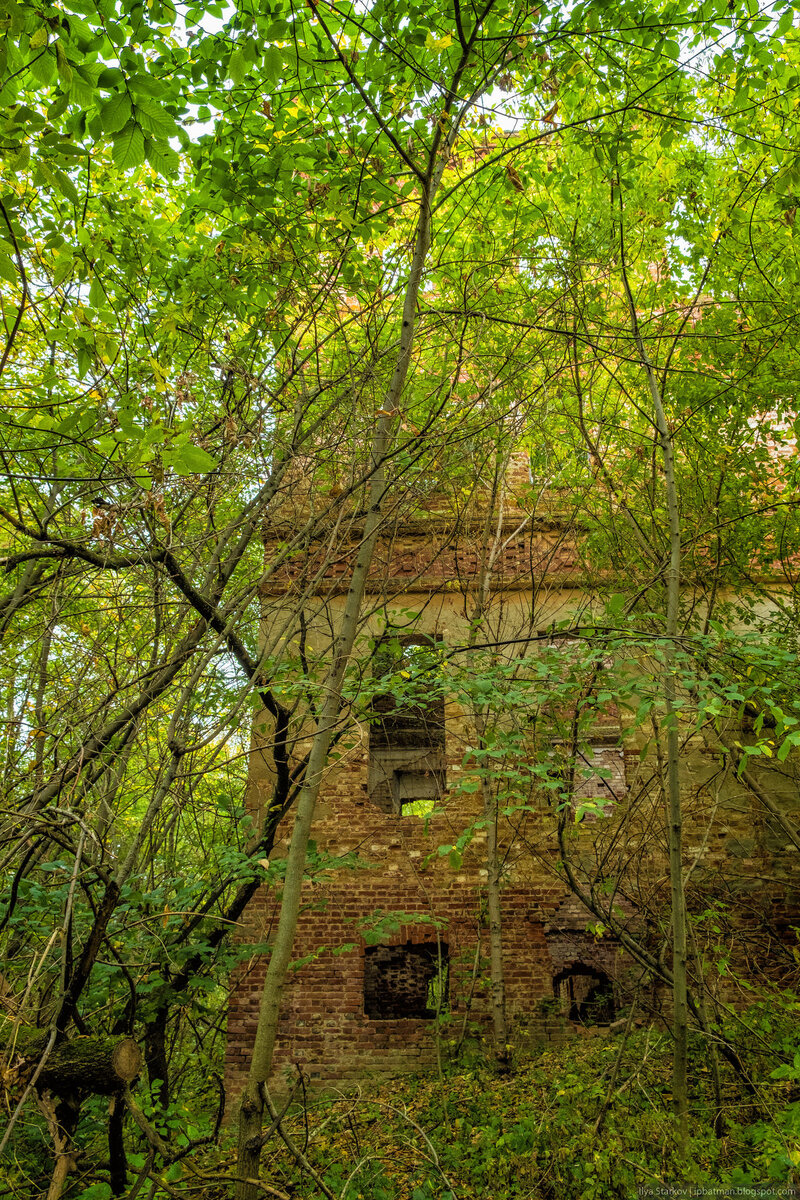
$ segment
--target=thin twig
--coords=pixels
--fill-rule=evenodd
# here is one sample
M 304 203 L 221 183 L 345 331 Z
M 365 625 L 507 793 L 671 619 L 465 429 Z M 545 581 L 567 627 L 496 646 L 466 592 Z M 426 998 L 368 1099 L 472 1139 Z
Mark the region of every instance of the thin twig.
M 31 1093 L 42 1073 L 58 1037 L 58 1028 L 54 1017 L 47 1043 L 33 1073 L 30 1078 L 19 1102 L 10 1119 L 4 1135 L 0 1143 L 0 1154 L 2 1154 L 8 1144 L 14 1127 Z M 71 922 L 75 891 L 85 840 L 85 834 L 82 830 L 78 845 L 61 929 L 62 945 L 62 968 L 61 991 L 63 996 L 66 983 L 67 957 L 67 944 Z
M 336 1196 L 325 1183 L 306 1156 L 294 1142 L 283 1126 L 281 1115 L 277 1113 L 268 1090 L 265 1084 L 263 1088 L 265 1103 L 268 1111 L 279 1134 L 287 1147 L 298 1163 L 311 1177 L 317 1186 L 329 1200 L 337 1200 Z

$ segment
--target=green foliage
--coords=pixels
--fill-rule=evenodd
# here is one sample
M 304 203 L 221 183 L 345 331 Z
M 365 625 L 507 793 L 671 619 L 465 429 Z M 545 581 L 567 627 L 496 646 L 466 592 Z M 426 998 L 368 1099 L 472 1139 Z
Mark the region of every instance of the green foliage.
M 4 835 L 4 979 L 31 1021 L 47 1024 L 74 983 L 73 1018 L 167 1040 L 178 1080 L 220 1049 L 227 974 L 252 948 L 226 939 L 258 885 L 280 886 L 283 866 L 269 859 L 278 820 L 294 801 L 333 643 L 326 615 L 313 600 L 319 578 L 350 563 L 373 464 L 366 449 L 388 387 L 425 179 L 441 169 L 412 363 L 386 462 L 393 517 L 471 513 L 512 445 L 527 444 L 533 481 L 520 490 L 520 518 L 557 518 L 579 533 L 586 604 L 540 630 L 534 599 L 524 647 L 493 644 L 492 619 L 477 624 L 468 657 L 439 643 L 400 658 L 418 612 L 383 610 L 394 637 L 377 648 L 369 615 L 342 694 L 367 723 L 377 694 L 390 692 L 400 707 L 440 694 L 489 723 L 465 750 L 459 788 L 465 804 L 488 787 L 501 814 L 520 820 L 547 809 L 566 825 L 594 720 L 616 705 L 643 749 L 672 718 L 663 704 L 665 500 L 642 372 L 634 354 L 620 274 L 621 238 L 674 439 L 687 585 L 678 647 L 679 716 L 686 735 L 730 737 L 716 749 L 743 776 L 751 759 L 785 763 L 800 740 L 794 571 L 798 539 L 796 221 L 798 36 L 788 7 L 754 13 L 746 3 L 521 5 L 506 0 L 483 13 L 407 0 L 246 8 L 107 0 L 62 4 L 0 1 L 0 281 L 2 389 L 0 510 Z M 252 710 L 274 788 L 258 813 L 243 811 Z M 556 1163 L 564 1189 L 610 1187 L 610 1149 L 577 1164 Z M 513 1123 L 494 1140 L 512 1159 L 556 1149 Z M 485 816 L 437 850 L 459 869 Z M 289 580 L 300 599 L 289 616 L 273 596 Z M 572 822 L 610 815 L 602 800 L 577 807 Z M 261 612 L 282 634 L 264 645 L 257 633 Z M 443 148 L 460 103 L 466 104 L 454 146 Z M 337 729 L 334 756 L 348 753 L 346 733 Z M 95 953 L 80 980 L 81 950 Z
M 329 1186 L 340 1190 L 353 1170 L 352 1195 L 373 1195 L 376 1187 L 391 1200 L 414 1195 L 439 1197 L 449 1192 L 472 1199 L 499 1196 L 544 1200 L 556 1193 L 570 1200 L 597 1200 L 611 1196 L 632 1200 L 645 1188 L 779 1188 L 794 1182 L 797 1104 L 786 1095 L 776 1096 L 771 1120 L 751 1122 L 748 1103 L 740 1099 L 733 1078 L 725 1077 L 726 1134 L 718 1139 L 711 1126 L 714 1101 L 708 1068 L 701 1069 L 693 1079 L 691 1154 L 684 1160 L 678 1153 L 669 1116 L 670 1090 L 670 1040 L 652 1031 L 638 1031 L 628 1038 L 580 1038 L 559 1049 L 549 1049 L 519 1068 L 513 1078 L 495 1078 L 486 1067 L 451 1072 L 443 1079 L 419 1077 L 372 1089 L 363 1101 L 319 1102 L 291 1122 L 307 1122 L 309 1154 Z M 284 1187 L 299 1186 L 292 1163 L 285 1157 L 272 1160 L 274 1176 Z M 764 1032 L 759 1008 L 744 1017 L 756 1044 Z M 763 1087 L 769 1072 L 768 1055 L 753 1077 Z M 622 1059 L 619 1087 L 611 1083 L 617 1057 Z M 605 1115 L 600 1131 L 595 1126 L 602 1109 Z
M 396 911 L 385 912 L 379 908 L 367 916 L 357 922 L 359 932 L 367 945 L 377 945 L 399 932 L 403 925 L 415 926 L 420 925 L 427 925 L 439 930 L 445 928 L 445 922 L 441 919 L 425 914 Z

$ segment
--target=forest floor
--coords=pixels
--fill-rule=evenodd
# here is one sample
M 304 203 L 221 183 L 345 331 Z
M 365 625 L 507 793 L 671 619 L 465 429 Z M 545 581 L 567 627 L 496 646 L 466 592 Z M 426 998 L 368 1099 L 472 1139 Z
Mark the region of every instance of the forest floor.
M 585 1033 L 515 1064 L 512 1074 L 499 1075 L 481 1058 L 427 1074 L 384 1081 L 365 1081 L 357 1091 L 307 1099 L 287 1109 L 281 1123 L 282 1136 L 272 1130 L 262 1156 L 261 1191 L 266 1200 L 537 1200 L 642 1200 L 647 1197 L 757 1197 L 761 1200 L 800 1198 L 800 1025 L 793 1002 L 778 1009 L 762 1007 L 738 1019 L 737 1070 L 723 1062 L 716 1087 L 708 1043 L 693 1042 L 690 1144 L 686 1156 L 679 1154 L 671 1111 L 671 1041 L 668 1033 L 649 1027 L 617 1034 Z M 206 1072 L 194 1088 L 186 1081 L 166 1116 L 148 1103 L 141 1082 L 134 1096 L 180 1159 L 166 1166 L 129 1117 L 124 1128 L 129 1171 L 125 1195 L 143 1200 L 231 1200 L 235 1170 L 235 1124 L 213 1136 L 211 1076 Z M 112 1200 L 108 1169 L 107 1102 L 99 1098 L 87 1105 L 78 1140 L 81 1145 L 62 1200 Z M 45 1193 L 52 1164 L 46 1129 L 32 1115 L 0 1175 L 0 1198 L 28 1199 Z
M 778 1034 L 762 1013 L 772 1039 L 771 1049 L 762 1033 L 759 1050 L 740 1062 L 749 1084 L 726 1066 L 720 1072 L 721 1092 L 717 1101 L 708 1049 L 695 1044 L 689 1155 L 679 1155 L 671 1113 L 671 1042 L 667 1035 L 649 1028 L 629 1035 L 580 1037 L 518 1065 L 512 1075 L 498 1076 L 484 1065 L 364 1085 L 359 1093 L 312 1100 L 285 1117 L 285 1129 L 307 1167 L 277 1138 L 266 1147 L 261 1177 L 273 1196 L 321 1196 L 325 1187 L 336 1200 L 598 1200 L 669 1196 L 800 1198 L 800 1055 L 791 1056 L 793 1035 Z

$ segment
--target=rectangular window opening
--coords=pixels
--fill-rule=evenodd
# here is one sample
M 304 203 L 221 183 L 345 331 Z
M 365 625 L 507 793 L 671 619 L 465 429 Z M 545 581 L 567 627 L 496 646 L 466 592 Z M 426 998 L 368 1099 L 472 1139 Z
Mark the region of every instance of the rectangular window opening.
M 399 946 L 369 946 L 365 948 L 364 981 L 364 1012 L 367 1017 L 377 1020 L 408 1018 L 430 1020 L 447 1011 L 449 1002 L 449 949 L 447 944 L 416 944 L 409 942 Z
M 377 694 L 373 703 L 374 719 L 370 727 L 369 742 L 368 792 L 371 800 L 381 811 L 395 815 L 423 817 L 434 811 L 440 802 L 446 787 L 445 730 L 444 694 L 435 686 L 437 660 L 434 637 L 416 636 L 391 639 L 387 649 L 375 656 L 382 675 L 394 675 L 398 683 L 397 690 Z

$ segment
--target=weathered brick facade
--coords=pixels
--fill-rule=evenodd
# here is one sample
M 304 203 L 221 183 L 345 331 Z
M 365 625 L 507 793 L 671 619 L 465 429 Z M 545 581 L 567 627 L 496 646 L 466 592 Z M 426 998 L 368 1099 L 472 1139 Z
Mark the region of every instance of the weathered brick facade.
M 479 830 L 459 860 L 438 851 L 455 845 L 465 828 L 482 814 L 477 794 L 459 791 L 465 749 L 474 737 L 466 714 L 447 704 L 442 731 L 417 748 L 417 763 L 401 757 L 410 747 L 388 745 L 397 730 L 377 735 L 355 721 L 323 783 L 312 837 L 319 851 L 343 862 L 338 869 L 314 868 L 307 884 L 294 953 L 301 965 L 287 980 L 273 1085 L 282 1091 L 286 1074 L 300 1066 L 315 1086 L 345 1084 L 368 1075 L 407 1072 L 430 1066 L 450 1044 L 489 1036 L 485 833 Z M 506 1005 L 515 1047 L 562 1037 L 591 1023 L 607 1024 L 631 988 L 639 984 L 646 1004 L 661 1002 L 639 969 L 568 890 L 560 869 L 554 814 L 545 795 L 533 790 L 526 810 L 501 818 L 499 831 L 504 860 L 502 900 Z M 683 750 L 687 864 L 694 863 L 689 901 L 698 912 L 715 897 L 729 905 L 747 901 L 737 919 L 746 958 L 747 932 L 771 925 L 779 938 L 797 910 L 795 854 L 758 810 L 750 793 L 707 747 L 692 743 Z M 597 733 L 594 762 L 607 770 L 618 801 L 606 818 L 569 825 L 570 853 L 587 878 L 601 859 L 609 879 L 625 879 L 614 904 L 621 921 L 657 947 L 665 932 L 663 905 L 667 882 L 663 803 L 654 765 L 631 739 L 619 743 L 617 718 L 612 713 Z M 484 522 L 455 521 L 436 514 L 387 526 L 370 584 L 376 633 L 392 608 L 420 612 L 413 634 L 452 645 L 467 644 L 470 588 L 484 561 Z M 535 522 L 512 510 L 502 526 L 504 545 L 493 566 L 490 589 L 499 613 L 496 629 L 512 639 L 522 626 L 544 628 L 581 604 L 581 577 L 572 530 L 553 518 Z M 275 623 L 285 598 L 317 575 L 309 644 L 334 622 L 352 556 L 345 546 L 321 573 L 322 549 L 314 548 L 271 574 L 265 592 L 267 623 Z M 240 970 L 231 993 L 227 1070 L 229 1095 L 234 1098 L 245 1078 L 256 1021 L 265 960 L 258 954 Z M 247 912 L 245 942 L 268 940 L 279 910 L 276 892 L 264 888 Z M 272 787 L 270 764 L 255 732 L 251 757 L 249 805 L 255 814 L 268 802 Z M 793 805 L 797 790 L 790 774 L 779 769 L 764 778 L 773 795 Z M 416 787 L 423 798 L 436 795 L 434 815 L 417 816 L 407 802 Z M 576 795 L 591 796 L 596 785 L 590 777 Z M 400 914 L 391 926 L 380 922 L 386 913 Z M 356 545 L 360 530 L 355 522 L 349 544 Z

